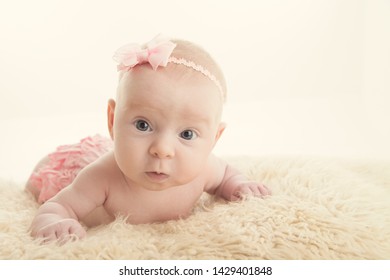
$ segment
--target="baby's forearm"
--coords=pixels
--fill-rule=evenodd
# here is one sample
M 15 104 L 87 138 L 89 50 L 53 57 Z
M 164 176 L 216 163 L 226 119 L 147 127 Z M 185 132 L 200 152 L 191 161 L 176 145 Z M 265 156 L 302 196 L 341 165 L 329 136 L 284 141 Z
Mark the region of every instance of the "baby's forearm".
M 243 181 L 246 181 L 247 179 L 242 173 L 228 164 L 227 164 L 225 169 L 225 173 L 222 181 L 218 189 L 217 190 L 216 194 L 227 200 L 231 200 L 233 196 L 237 186 Z
M 78 220 L 74 213 L 72 213 L 65 208 L 64 206 L 57 202 L 52 201 L 48 201 L 41 206 L 38 210 L 37 214 L 33 220 L 31 226 L 31 232 L 32 236 L 36 236 L 39 230 L 43 228 L 48 225 L 55 223 L 63 219 L 68 219 L 68 218 Z

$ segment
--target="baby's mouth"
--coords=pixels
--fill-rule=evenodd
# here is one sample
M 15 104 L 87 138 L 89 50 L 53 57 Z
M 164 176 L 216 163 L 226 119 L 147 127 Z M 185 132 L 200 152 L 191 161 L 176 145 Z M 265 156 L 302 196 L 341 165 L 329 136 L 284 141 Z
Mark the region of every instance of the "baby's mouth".
M 156 182 L 160 182 L 164 181 L 169 178 L 169 175 L 165 174 L 166 173 L 154 172 L 146 172 L 147 177 L 153 181 Z

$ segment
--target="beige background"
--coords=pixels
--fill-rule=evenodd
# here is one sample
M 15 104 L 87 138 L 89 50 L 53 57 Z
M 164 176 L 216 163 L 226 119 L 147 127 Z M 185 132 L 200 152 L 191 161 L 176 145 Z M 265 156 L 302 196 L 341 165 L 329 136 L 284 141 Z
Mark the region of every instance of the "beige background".
M 60 144 L 70 143 L 90 134 L 100 133 L 107 135 L 105 123 L 106 100 L 114 95 L 116 84 L 116 66 L 111 58 L 114 51 L 123 44 L 130 42 L 145 42 L 159 33 L 191 40 L 205 47 L 221 65 L 228 81 L 229 95 L 224 117 L 229 127 L 216 148 L 218 155 L 309 155 L 390 159 L 390 110 L 390 1 L 380 0 L 260 1 L 250 0 L 232 1 L 62 1 L 6 1 L 0 0 L 0 177 L 23 181 L 27 177 L 32 167 L 40 157 Z

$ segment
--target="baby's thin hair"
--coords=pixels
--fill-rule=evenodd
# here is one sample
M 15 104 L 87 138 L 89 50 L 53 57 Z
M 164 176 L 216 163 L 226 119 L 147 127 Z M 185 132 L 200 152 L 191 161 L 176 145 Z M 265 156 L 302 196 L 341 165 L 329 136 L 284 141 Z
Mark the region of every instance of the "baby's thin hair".
M 222 96 L 224 101 L 226 99 L 227 89 L 226 81 L 222 71 L 217 63 L 211 56 L 208 52 L 198 45 L 188 41 L 176 39 L 172 40 L 176 45 L 175 49 L 173 51 L 169 61 L 170 62 L 178 64 L 182 64 L 197 71 L 202 73 L 210 79 L 216 84 L 223 96 Z
M 169 40 L 159 35 L 143 46 L 136 44 L 128 44 L 123 46 L 117 50 L 113 58 L 119 63 L 117 67 L 119 72 L 119 82 L 124 74 L 141 64 L 149 64 L 156 72 L 160 66 L 165 68 L 169 63 L 178 66 L 174 72 L 184 74 L 188 77 L 192 77 L 193 73 L 197 72 L 201 74 L 211 81 L 217 88 L 223 102 L 225 102 L 227 89 L 226 82 L 223 73 L 218 65 L 208 52 L 201 47 L 191 42 L 183 40 Z

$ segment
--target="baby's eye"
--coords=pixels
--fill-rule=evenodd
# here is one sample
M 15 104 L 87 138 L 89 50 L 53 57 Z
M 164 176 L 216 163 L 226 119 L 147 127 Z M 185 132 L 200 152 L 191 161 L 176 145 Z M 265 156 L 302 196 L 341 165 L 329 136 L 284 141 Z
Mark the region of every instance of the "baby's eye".
M 192 140 L 196 138 L 197 138 L 197 136 L 196 132 L 195 132 L 191 130 L 184 130 L 184 131 L 180 133 L 180 137 L 186 140 Z
M 140 131 L 149 131 L 151 130 L 150 126 L 147 121 L 141 120 L 137 120 L 135 123 L 135 127 Z

